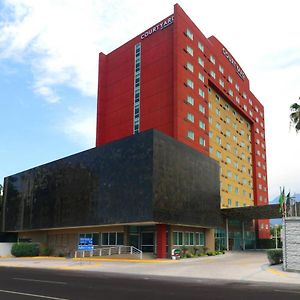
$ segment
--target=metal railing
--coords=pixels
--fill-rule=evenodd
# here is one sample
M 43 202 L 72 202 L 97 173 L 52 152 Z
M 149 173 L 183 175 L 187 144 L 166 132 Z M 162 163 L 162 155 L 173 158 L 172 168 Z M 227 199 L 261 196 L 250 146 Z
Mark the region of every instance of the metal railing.
M 79 250 L 75 251 L 75 258 L 96 257 L 98 257 L 116 255 L 128 254 L 136 256 L 140 259 L 142 259 L 143 252 L 133 246 L 115 246 L 111 247 L 102 247 L 91 250 Z

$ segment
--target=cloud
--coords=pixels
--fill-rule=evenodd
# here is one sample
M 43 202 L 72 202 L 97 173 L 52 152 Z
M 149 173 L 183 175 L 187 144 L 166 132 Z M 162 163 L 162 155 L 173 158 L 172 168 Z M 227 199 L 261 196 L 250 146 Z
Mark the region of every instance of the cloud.
M 96 114 L 91 112 L 85 111 L 82 109 L 71 107 L 70 106 L 69 111 L 70 116 L 61 124 L 61 129 L 62 127 L 64 133 L 75 143 L 88 148 L 95 146 L 96 128 Z

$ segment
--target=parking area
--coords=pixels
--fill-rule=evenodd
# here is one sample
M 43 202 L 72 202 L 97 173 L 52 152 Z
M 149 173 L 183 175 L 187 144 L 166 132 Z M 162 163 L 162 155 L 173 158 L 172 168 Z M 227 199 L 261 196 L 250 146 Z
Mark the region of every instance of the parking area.
M 277 282 L 279 283 L 300 284 L 300 273 L 283 272 L 282 265 L 272 266 L 269 265 L 266 255 L 263 251 L 251 251 L 247 252 L 229 252 L 224 255 L 184 259 L 178 261 L 168 260 L 138 260 L 99 258 L 100 259 L 82 259 L 78 260 L 74 259 L 56 258 L 0 258 L 0 266 L 5 267 L 21 267 L 53 269 L 64 270 L 74 270 L 100 272 L 109 272 L 125 274 L 132 274 L 146 276 L 170 276 L 213 279 L 224 279 L 242 281 Z

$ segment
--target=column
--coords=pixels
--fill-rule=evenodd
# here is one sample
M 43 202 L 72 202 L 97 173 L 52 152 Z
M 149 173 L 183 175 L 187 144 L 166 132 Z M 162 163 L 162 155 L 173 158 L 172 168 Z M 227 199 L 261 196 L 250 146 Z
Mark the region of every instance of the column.
M 227 217 L 225 221 L 226 223 L 226 250 L 229 251 L 229 230 L 228 219 Z
M 157 244 L 157 258 L 166 258 L 166 224 L 156 224 L 156 228 Z

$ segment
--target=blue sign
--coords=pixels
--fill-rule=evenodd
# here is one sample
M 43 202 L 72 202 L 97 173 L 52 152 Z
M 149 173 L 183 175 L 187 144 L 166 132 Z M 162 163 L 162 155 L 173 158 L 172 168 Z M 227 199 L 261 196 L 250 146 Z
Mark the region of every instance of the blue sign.
M 82 237 L 79 239 L 78 250 L 93 250 L 94 248 L 93 243 L 93 239 L 91 238 L 84 238 Z

